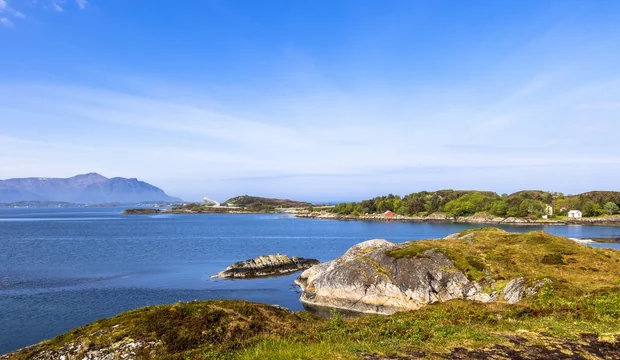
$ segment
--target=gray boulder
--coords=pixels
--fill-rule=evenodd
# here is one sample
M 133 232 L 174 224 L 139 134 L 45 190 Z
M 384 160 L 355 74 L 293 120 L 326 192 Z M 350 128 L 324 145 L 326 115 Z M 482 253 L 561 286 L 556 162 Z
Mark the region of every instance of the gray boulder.
M 455 267 L 451 260 L 444 254 L 433 249 L 413 257 L 394 258 L 389 255 L 390 250 L 395 250 L 404 246 L 384 240 L 370 240 L 354 246 L 338 259 L 315 266 L 303 272 L 296 282 L 303 290 L 301 300 L 305 305 L 337 308 L 365 313 L 390 314 L 400 311 L 416 310 L 429 304 L 454 299 L 467 299 L 484 302 L 498 301 L 498 294 L 484 292 L 481 283 L 469 280 L 463 272 Z
M 287 255 L 275 254 L 273 255 L 261 256 L 257 258 L 234 263 L 221 272 L 211 277 L 214 278 L 251 278 L 284 275 L 307 269 L 320 263 L 317 259 L 307 259 L 300 257 L 295 257 L 289 258 Z
M 504 300 L 510 304 L 514 304 L 520 301 L 527 296 L 533 296 L 537 294 L 541 288 L 553 281 L 547 278 L 541 280 L 537 282 L 532 286 L 527 287 L 527 279 L 522 277 L 515 279 L 511 280 L 506 286 L 503 291 Z

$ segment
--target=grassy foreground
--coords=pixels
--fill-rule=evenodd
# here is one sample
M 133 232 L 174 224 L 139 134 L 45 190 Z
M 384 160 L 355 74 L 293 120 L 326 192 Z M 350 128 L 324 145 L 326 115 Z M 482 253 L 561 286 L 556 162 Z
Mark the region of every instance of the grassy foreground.
M 462 239 L 416 242 L 392 256 L 420 256 L 422 248 L 432 247 L 445 252 L 473 278 L 488 276 L 500 282 L 519 276 L 535 279 L 546 277 L 554 281 L 535 295 L 513 306 L 504 303 L 486 304 L 457 300 L 431 305 L 417 311 L 388 316 L 368 316 L 346 319 L 336 315 L 330 319 L 319 318 L 307 312 L 294 313 L 271 306 L 240 301 L 207 301 L 148 307 L 124 313 L 110 319 L 100 320 L 13 355 L 13 359 L 44 358 L 39 354 L 58 355 L 60 350 L 79 346 L 81 353 L 104 348 L 118 348 L 131 342 L 141 342 L 134 352 L 137 358 L 150 359 L 369 359 L 406 358 L 450 358 L 473 359 L 495 357 L 531 359 L 542 358 L 570 358 L 599 359 L 620 358 L 620 252 L 590 248 L 565 239 L 538 232 L 518 235 L 495 230 L 478 230 Z

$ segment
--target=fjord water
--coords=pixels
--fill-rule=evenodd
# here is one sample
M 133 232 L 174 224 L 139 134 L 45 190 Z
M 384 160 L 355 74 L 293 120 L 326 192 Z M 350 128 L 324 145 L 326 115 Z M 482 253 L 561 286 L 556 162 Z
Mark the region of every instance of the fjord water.
M 71 209 L 0 209 L 0 327 L 0 354 L 53 337 L 70 329 L 103 317 L 109 317 L 127 310 L 149 305 L 208 299 L 241 299 L 285 306 L 293 310 L 302 310 L 298 290 L 292 283 L 297 274 L 276 278 L 245 280 L 225 280 L 209 278 L 232 263 L 265 254 L 278 253 L 327 261 L 339 256 L 355 243 L 374 238 L 383 238 L 397 242 L 429 238 L 439 238 L 478 225 L 425 223 L 396 223 L 300 219 L 279 215 L 120 215 L 121 208 L 75 208 Z M 544 230 L 553 234 L 571 237 L 620 237 L 620 228 L 611 227 L 557 226 L 503 226 L 510 231 Z M 615 247 L 619 245 L 596 245 Z

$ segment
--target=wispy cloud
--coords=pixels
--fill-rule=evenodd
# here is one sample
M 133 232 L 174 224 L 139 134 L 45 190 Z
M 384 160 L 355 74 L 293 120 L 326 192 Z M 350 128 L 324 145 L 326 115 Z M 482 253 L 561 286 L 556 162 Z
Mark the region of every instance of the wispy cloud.
M 86 0 L 76 0 L 77 5 L 82 9 L 86 8 L 88 4 L 88 1 Z
M 15 8 L 6 0 L 0 0 L 0 26 L 11 27 L 15 25 L 15 20 L 21 20 L 26 19 L 27 16 L 21 11 Z M 32 1 L 30 5 L 30 9 L 42 8 L 60 13 L 65 12 L 67 3 L 67 0 L 48 0 L 49 2 Z M 75 4 L 81 9 L 85 9 L 90 3 L 86 0 L 75 0 Z
M 54 0 L 56 1 L 52 1 L 52 7 L 55 11 L 60 12 L 64 12 L 64 8 L 63 7 L 65 3 L 65 1 L 63 0 Z
M 97 170 L 115 175 L 130 175 L 153 179 L 190 198 L 208 187 L 215 193 L 237 192 L 248 183 L 234 185 L 240 189 L 226 190 L 232 180 L 254 179 L 265 187 L 272 180 L 290 189 L 299 187 L 318 192 L 317 186 L 343 190 L 342 184 L 358 180 L 361 193 L 364 182 L 378 186 L 398 185 L 407 190 L 430 173 L 448 176 L 454 183 L 437 178 L 433 180 L 454 188 L 472 177 L 496 178 L 500 173 L 509 181 L 521 181 L 518 175 L 509 177 L 510 167 L 519 168 L 522 176 L 534 176 L 533 184 L 564 184 L 555 172 L 562 167 L 565 176 L 576 176 L 587 169 L 602 172 L 610 166 L 617 167 L 620 154 L 614 145 L 614 134 L 620 132 L 620 121 L 613 121 L 601 110 L 575 111 L 575 97 L 586 103 L 599 103 L 600 96 L 620 96 L 620 83 L 613 81 L 564 89 L 562 84 L 548 83 L 544 93 L 529 86 L 535 79 L 488 93 L 479 88 L 476 97 L 450 98 L 450 104 L 439 110 L 433 104 L 427 105 L 415 97 L 400 101 L 402 94 L 345 92 L 326 88 L 296 95 L 299 99 L 277 96 L 239 99 L 239 103 L 267 103 L 268 115 L 241 109 L 237 103 L 227 106 L 220 104 L 217 111 L 197 100 L 179 100 L 174 94 L 186 91 L 169 86 L 169 93 L 154 96 L 80 86 L 42 84 L 0 85 L 0 116 L 23 129 L 37 128 L 40 135 L 9 133 L 0 141 L 12 144 L 5 156 L 36 159 L 31 167 L 21 164 L 19 168 L 3 167 L 0 176 L 15 175 L 18 168 L 25 175 L 37 175 L 43 157 L 56 164 L 45 175 L 68 176 L 75 172 Z M 496 98 L 499 91 L 505 95 L 496 103 L 488 101 L 489 97 Z M 205 98 L 204 94 L 194 93 L 189 99 Z M 451 89 L 439 89 L 438 93 L 454 93 Z M 90 162 L 87 170 L 75 166 Z
M 2 26 L 9 27 L 13 26 L 13 22 L 9 19 L 5 17 L 1 17 L 0 19 L 0 23 Z
M 67 0 L 52 0 L 52 6 L 55 11 L 60 12 L 64 12 L 67 5 Z M 81 9 L 85 9 L 89 4 L 89 0 L 75 0 L 75 4 Z
M 7 27 L 12 27 L 15 23 L 11 20 L 12 18 L 23 19 L 26 17 L 23 13 L 12 8 L 6 0 L 0 0 L 0 14 L 3 14 L 3 16 L 0 16 L 0 25 Z

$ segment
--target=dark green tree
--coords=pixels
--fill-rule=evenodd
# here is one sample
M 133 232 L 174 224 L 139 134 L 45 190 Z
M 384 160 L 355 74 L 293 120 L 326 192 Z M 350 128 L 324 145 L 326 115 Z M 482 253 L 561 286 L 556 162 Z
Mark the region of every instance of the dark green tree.
M 612 202 L 607 202 L 604 206 L 604 210 L 610 214 L 611 215 L 612 215 L 620 210 L 620 207 L 616 204 Z
M 598 204 L 593 201 L 586 201 L 583 206 L 582 208 L 583 216 L 588 217 L 592 217 L 600 215 L 602 213 L 602 209 L 601 208 Z

